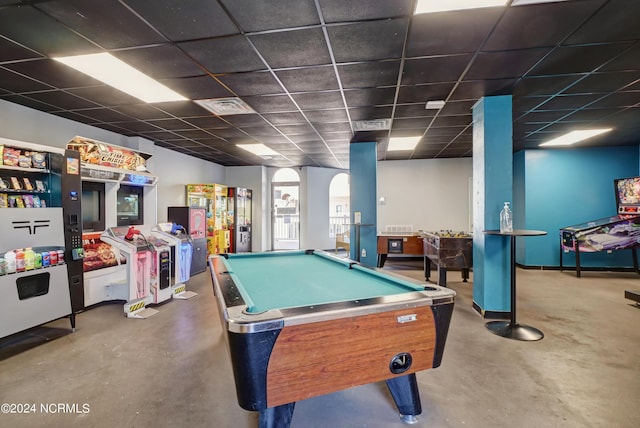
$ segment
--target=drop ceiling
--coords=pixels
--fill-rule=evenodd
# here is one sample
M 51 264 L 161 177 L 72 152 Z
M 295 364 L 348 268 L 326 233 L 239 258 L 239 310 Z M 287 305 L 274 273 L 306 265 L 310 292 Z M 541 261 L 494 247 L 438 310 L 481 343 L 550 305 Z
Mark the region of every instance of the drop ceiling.
M 378 141 L 378 158 L 388 160 L 470 157 L 472 153 L 472 107 L 481 96 L 513 94 L 514 151 L 533 147 L 568 130 L 611 126 L 614 131 L 586 142 L 582 146 L 636 145 L 640 143 L 640 4 L 639 0 L 579 0 L 413 15 L 414 0 L 104 0 L 0 1 L 0 99 L 129 136 L 141 136 L 166 148 L 224 165 L 316 166 L 348 169 L 349 145 L 361 141 Z M 146 104 L 52 60 L 52 57 L 101 52 L 107 51 L 186 97 L 189 101 Z M 193 100 L 238 97 L 256 111 L 251 114 L 215 116 Z M 423 136 L 414 151 L 387 152 L 389 137 Z M 262 142 L 283 156 L 265 160 L 235 146 Z M 358 131 L 353 122 L 390 119 L 390 130 Z M 442 110 L 425 109 L 427 101 L 446 100 Z

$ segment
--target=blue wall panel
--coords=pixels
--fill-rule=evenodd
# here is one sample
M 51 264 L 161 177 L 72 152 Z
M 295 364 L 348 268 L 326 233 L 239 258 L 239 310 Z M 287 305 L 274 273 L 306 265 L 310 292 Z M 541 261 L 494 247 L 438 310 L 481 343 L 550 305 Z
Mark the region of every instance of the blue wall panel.
M 541 237 L 527 238 L 526 253 L 519 250 L 517 262 L 529 266 L 559 266 L 559 228 L 616 215 L 616 206 L 613 179 L 639 175 L 639 146 L 628 147 L 602 148 L 528 150 L 523 153 L 516 153 L 514 160 L 524 156 L 524 162 L 514 161 L 514 177 L 520 177 L 513 182 L 518 183 L 524 175 L 526 206 L 526 228 L 546 230 L 548 235 Z M 621 251 L 610 254 L 604 253 L 581 254 L 581 267 L 632 267 L 631 251 Z M 564 254 L 564 265 L 571 266 L 575 265 L 575 257 L 573 252 Z
M 474 277 L 473 300 L 483 313 L 487 311 L 507 313 L 510 309 L 510 282 L 511 274 L 509 266 L 510 254 L 509 238 L 500 236 L 484 235 L 483 230 L 499 229 L 499 214 L 505 201 L 513 201 L 512 97 L 508 96 L 484 97 L 473 106 L 473 243 Z
M 377 263 L 377 154 L 375 141 L 365 143 L 350 143 L 350 187 L 351 221 L 353 221 L 355 212 L 361 212 L 361 223 L 374 225 L 369 227 L 361 226 L 360 245 L 360 250 L 365 249 L 366 255 L 360 257 L 360 262 L 365 265 L 375 267 Z M 357 250 L 355 246 L 355 227 L 351 226 L 351 242 L 350 259 L 357 260 Z

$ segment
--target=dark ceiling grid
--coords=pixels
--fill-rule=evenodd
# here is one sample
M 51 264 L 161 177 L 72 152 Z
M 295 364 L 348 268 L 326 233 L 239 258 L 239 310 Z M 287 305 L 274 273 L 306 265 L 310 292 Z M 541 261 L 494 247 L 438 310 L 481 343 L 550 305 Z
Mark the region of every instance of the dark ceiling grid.
M 483 36 L 481 32 L 476 33 L 476 37 L 481 41 L 473 51 L 472 55 L 463 70 L 462 70 L 449 93 L 445 97 L 439 98 L 444 100 L 446 105 L 451 99 L 456 90 L 464 79 L 466 75 L 472 67 L 481 52 L 482 48 L 489 39 L 495 30 L 497 26 L 506 14 L 507 8 L 504 8 L 495 21 L 493 25 L 489 26 L 487 21 L 486 29 L 487 31 Z M 435 113 L 423 133 L 421 139 L 428 135 L 434 123 L 439 117 L 441 111 L 439 108 Z M 438 157 L 465 131 L 466 127 L 450 141 L 445 147 L 441 149 L 435 157 Z M 413 159 L 415 151 L 415 148 L 409 156 L 409 159 Z
M 539 72 L 540 68 L 549 67 L 543 75 L 558 76 L 565 74 L 581 74 L 578 78 L 557 92 L 533 107 L 530 111 L 539 111 L 539 109 L 553 109 L 553 102 L 558 101 L 558 96 L 569 88 L 574 86 L 594 72 L 593 68 L 598 61 L 593 62 L 593 56 L 599 56 L 601 60 L 603 56 L 608 55 L 608 49 L 597 46 L 597 55 L 590 55 L 594 52 L 584 52 L 580 55 L 573 54 L 568 57 L 558 53 L 565 48 L 563 44 L 584 25 L 585 20 L 572 21 L 571 31 L 558 35 L 558 41 L 551 39 L 547 43 L 556 45 L 548 52 L 534 65 L 530 69 L 523 73 L 523 76 L 540 76 Z M 521 141 L 526 139 L 537 141 L 537 136 L 543 139 L 551 138 L 547 131 L 570 115 L 569 111 L 564 114 L 560 105 L 555 108 L 561 112 L 554 120 L 550 120 L 528 132 L 521 132 L 518 139 L 514 131 L 514 149 L 525 148 Z M 593 8 L 584 9 L 586 20 L 593 17 L 602 7 L 602 0 L 593 3 Z M 596 100 L 591 100 L 577 108 L 573 108 L 573 111 L 578 111 Z M 572 46 L 574 53 L 576 49 L 589 49 L 589 46 Z M 514 111 L 514 122 L 517 123 L 519 118 Z M 592 60 L 592 68 L 584 63 Z M 576 61 L 578 65 L 582 70 L 576 70 Z M 566 129 L 561 132 L 567 132 L 572 129 Z
M 192 99 L 215 98 L 234 96 L 238 95 L 216 76 L 208 73 L 210 68 L 204 66 L 190 54 L 190 59 L 201 69 L 207 74 L 201 76 L 187 77 L 180 79 L 164 79 L 166 84 L 177 89 L 181 93 Z M 205 9 L 209 12 L 206 18 L 200 16 L 192 18 L 190 23 L 184 23 L 189 26 L 194 22 L 205 23 L 205 26 L 200 25 L 199 31 L 212 31 L 205 28 L 213 22 L 219 24 L 218 33 L 215 35 L 224 36 L 234 35 L 239 33 L 237 26 L 223 11 L 222 7 L 217 3 L 210 2 L 206 3 L 199 3 L 199 10 Z M 190 140 L 197 145 L 204 146 L 197 140 L 200 138 L 207 138 L 214 137 L 229 144 L 223 151 L 216 150 L 217 153 L 224 153 L 225 158 L 230 159 L 235 159 L 229 164 L 237 165 L 242 158 L 237 154 L 228 153 L 229 149 L 235 150 L 233 142 L 220 135 L 223 132 L 219 131 L 208 132 L 204 130 L 186 131 L 177 130 L 173 132 L 176 136 L 183 137 L 187 143 L 182 143 L 178 145 L 174 145 L 174 149 L 189 154 L 197 156 L 200 152 L 192 150 L 187 144 Z M 203 78 L 215 80 L 221 87 L 211 93 L 211 89 L 207 88 L 208 92 L 204 92 L 198 89 L 203 86 L 193 79 L 199 79 L 201 83 Z M 240 39 L 234 38 L 234 45 L 222 47 L 223 54 L 214 57 L 236 57 L 234 55 L 239 48 Z M 230 138 L 235 138 L 237 142 L 248 142 L 252 143 L 257 142 L 246 133 L 239 128 L 235 128 L 243 133 Z M 185 36 L 172 33 L 174 26 L 165 21 L 168 25 L 163 26 L 163 30 L 168 32 L 175 40 Z M 254 67 L 251 62 L 241 61 L 231 68 L 246 68 L 249 72 Z M 164 4 L 158 9 L 155 4 L 152 8 L 151 13 L 155 13 L 160 9 L 171 10 L 175 13 L 175 8 L 170 7 L 169 2 L 160 2 Z M 130 6 L 124 5 L 130 10 L 137 15 L 150 27 L 160 34 L 162 34 L 160 30 L 155 29 L 153 25 L 139 15 Z M 221 117 L 219 122 L 232 126 L 234 125 L 227 118 Z M 190 45 L 186 44 L 177 48 L 182 52 L 187 53 Z M 146 5 L 141 2 L 134 2 L 139 7 L 148 7 L 148 2 Z M 156 16 L 156 21 L 162 21 L 167 17 L 161 16 Z M 141 61 L 137 58 L 130 58 L 133 63 Z M 212 35 L 204 32 L 201 36 Z M 189 90 L 187 85 L 191 85 L 193 89 Z M 176 84 L 182 79 L 183 84 Z M 256 157 L 252 153 L 246 155 Z M 216 157 L 207 159 L 214 161 Z M 201 116 L 196 116 L 195 120 Z M 244 134 L 248 138 L 243 138 Z M 214 132 L 218 132 L 217 136 Z M 179 17 L 184 19 L 184 16 Z M 196 0 L 200 2 L 203 0 Z
M 320 133 L 316 130 L 311 122 L 300 107 L 293 96 L 291 86 L 282 81 L 282 76 L 277 73 L 271 66 L 266 58 L 264 58 L 251 38 L 251 35 L 245 35 L 251 44 L 256 53 L 261 59 L 275 79 L 285 91 L 291 102 L 299 112 L 305 119 L 307 123 L 313 130 L 325 147 L 333 157 L 336 162 L 338 167 L 343 168 L 344 167 L 338 158 L 333 152 Z M 306 154 L 304 149 L 293 139 L 282 132 L 283 137 L 290 141 L 297 149 Z M 307 70 L 307 68 L 293 69 L 296 75 L 302 70 Z M 292 70 L 286 70 L 280 73 L 285 73 Z M 320 69 L 318 68 L 312 68 L 315 71 Z M 279 127 L 274 126 L 274 128 L 280 130 Z M 291 30 L 294 31 L 303 31 L 301 30 Z M 320 164 L 313 162 L 317 165 L 321 165 Z
M 636 42 L 635 44 L 628 46 L 623 50 L 607 60 L 592 70 L 584 73 L 581 77 L 571 83 L 555 95 L 532 109 L 537 111 L 539 107 L 549 106 L 552 102 L 560 97 L 569 90 L 584 81 L 604 67 L 608 64 L 613 62 L 617 59 L 623 57 L 629 52 L 640 46 L 640 42 Z M 609 94 L 602 94 L 594 99 L 588 100 L 583 102 L 578 106 L 571 108 L 567 115 L 561 117 L 553 121 L 549 121 L 543 126 L 532 132 L 526 133 L 523 138 L 533 137 L 536 133 L 543 132 L 545 129 L 550 128 L 559 123 L 566 117 L 575 112 L 587 109 L 592 105 L 596 105 L 600 101 L 610 95 Z M 619 88 L 613 92 L 618 92 L 626 86 L 633 84 L 631 83 L 627 84 L 624 84 L 622 88 Z M 514 119 L 517 121 L 517 119 L 514 115 Z
M 348 164 L 348 148 L 350 141 L 376 141 L 383 157 L 389 135 L 424 135 L 415 151 L 395 153 L 385 159 L 396 159 L 471 156 L 471 107 L 483 95 L 513 94 L 514 149 L 531 148 L 571 126 L 607 125 L 616 128 L 605 137 L 592 139 L 584 145 L 638 145 L 640 96 L 640 3 L 636 0 L 573 0 L 515 7 L 489 8 L 412 16 L 415 0 L 176 0 L 30 1 L 0 1 L 0 98 L 125 135 L 149 138 L 161 146 L 225 165 L 256 164 L 279 166 L 288 163 L 263 160 L 233 145 L 242 142 L 262 142 L 290 157 L 288 164 L 339 167 Z M 144 105 L 52 60 L 50 56 L 97 52 L 105 49 L 190 98 L 239 96 L 259 113 L 252 118 L 216 117 L 192 101 Z M 352 121 L 393 118 L 392 129 L 382 132 L 353 132 Z M 424 110 L 426 100 L 445 97 L 448 103 L 439 111 Z
M 351 118 L 344 93 L 344 87 L 338 69 L 334 52 L 331 41 L 328 34 L 325 19 L 319 1 L 315 0 L 315 6 L 320 22 L 325 43 L 327 46 L 330 57 L 331 64 L 333 69 L 338 86 L 341 104 L 343 106 L 347 122 L 349 123 L 349 129 L 353 135 L 353 127 Z M 334 151 L 323 137 L 323 142 L 329 149 L 334 156 L 336 156 Z M 340 166 L 345 167 L 339 161 Z
M 387 136 L 386 141 L 379 143 L 384 146 L 385 142 L 387 148 L 391 137 L 392 130 L 394 127 L 395 114 L 397 106 L 405 67 L 407 43 L 412 21 L 410 19 L 407 24 L 402 43 L 402 47 L 400 59 L 399 70 L 395 84 L 395 88 L 393 102 L 391 108 L 390 120 L 391 124 L 386 134 Z M 381 150 L 383 154 L 378 153 L 378 159 L 384 160 L 390 151 L 387 150 Z
M 269 62 L 259 50 L 256 45 L 256 41 L 251 39 L 251 35 L 247 33 L 240 22 L 238 22 L 238 17 L 231 17 L 231 20 L 240 31 L 240 33 L 256 57 L 260 60 L 267 70 L 272 75 L 274 79 L 283 89 L 287 89 L 274 71 Z M 289 137 L 285 134 L 281 133 L 283 138 L 287 139 L 294 147 L 303 152 L 303 149 L 299 146 Z M 280 132 L 281 132 L 275 125 L 267 120 L 257 111 L 258 116 L 272 127 Z M 299 111 L 304 117 L 304 114 L 290 94 L 288 90 L 286 93 Z M 290 159 L 280 151 L 279 153 L 287 160 Z M 240 2 L 235 3 L 231 6 L 241 6 Z M 227 13 L 230 15 L 227 8 L 229 5 L 221 6 L 226 9 Z M 241 7 L 241 13 L 249 9 Z M 326 143 L 325 145 L 329 151 L 334 154 Z M 340 162 L 337 157 L 333 156 L 340 166 Z M 253 70 L 241 70 L 244 71 L 255 71 Z M 321 139 L 322 137 L 318 132 L 318 135 Z M 260 14 L 261 17 L 266 15 Z M 239 19 L 243 19 L 241 15 Z M 247 27 L 246 22 L 244 27 Z M 259 35 L 254 36 L 259 38 Z

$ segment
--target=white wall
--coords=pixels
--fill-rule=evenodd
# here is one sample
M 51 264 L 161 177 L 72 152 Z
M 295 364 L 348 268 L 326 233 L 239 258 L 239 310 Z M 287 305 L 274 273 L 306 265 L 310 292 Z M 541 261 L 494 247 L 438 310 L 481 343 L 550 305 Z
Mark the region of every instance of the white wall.
M 377 226 L 379 231 L 384 231 L 385 225 L 413 225 L 413 230 L 435 231 L 446 229 L 457 231 L 470 231 L 469 178 L 473 175 L 472 158 L 461 158 L 457 159 L 434 159 L 399 161 L 382 161 L 377 164 L 377 186 L 378 198 L 385 196 L 386 205 L 378 205 L 377 216 Z
M 337 169 L 310 167 L 303 167 L 301 174 L 301 217 L 300 248 L 305 249 L 309 248 L 316 249 L 335 249 L 335 238 L 329 237 L 329 189 L 331 181 L 334 176 L 345 171 Z
M 270 248 L 267 231 L 270 220 L 270 211 L 267 204 L 267 195 L 269 191 L 267 187 L 266 172 L 266 167 L 260 166 L 249 166 L 245 167 L 225 167 L 225 179 L 223 183 L 230 187 L 244 187 L 252 190 L 252 251 L 256 252 L 265 251 Z
M 127 137 L 122 135 L 46 113 L 6 101 L 0 99 L 0 136 L 7 138 L 50 146 L 64 148 L 72 138 L 78 135 L 121 146 L 128 146 Z
M 214 163 L 189 156 L 155 145 L 154 156 L 150 159 L 154 162 L 150 164 L 151 172 L 159 177 L 158 182 L 158 222 L 167 221 L 167 206 L 186 206 L 186 184 L 211 183 L 224 183 L 225 167 Z
M 142 151 L 153 155 L 147 164 L 151 173 L 159 177 L 157 193 L 157 221 L 162 222 L 167 220 L 167 206 L 186 206 L 186 183 L 223 183 L 225 176 L 225 168 L 220 165 L 189 156 L 157 146 L 148 140 L 138 137 L 127 137 L 116 133 L 66 119 L 2 100 L 0 100 L 0 137 L 55 147 L 65 147 L 68 142 L 77 135 Z

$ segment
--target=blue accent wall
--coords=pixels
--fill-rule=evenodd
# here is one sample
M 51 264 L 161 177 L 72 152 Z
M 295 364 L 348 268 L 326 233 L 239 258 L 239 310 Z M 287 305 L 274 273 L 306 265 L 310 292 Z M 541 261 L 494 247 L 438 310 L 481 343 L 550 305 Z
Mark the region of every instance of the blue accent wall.
M 365 143 L 350 143 L 350 189 L 351 221 L 354 222 L 354 212 L 361 212 L 361 223 L 374 226 L 361 226 L 360 231 L 360 251 L 365 250 L 367 255 L 360 257 L 360 262 L 365 265 L 375 267 L 377 262 L 377 157 L 376 142 L 369 142 Z M 357 261 L 357 249 L 355 245 L 355 227 L 351 226 L 351 241 L 350 258 Z
M 626 147 L 570 149 L 547 149 L 521 151 L 514 155 L 514 187 L 519 193 L 524 186 L 524 196 L 526 201 L 525 228 L 546 230 L 549 235 L 526 239 L 526 252 L 518 249 L 517 262 L 527 266 L 559 266 L 559 228 L 616 215 L 616 203 L 613 180 L 617 178 L 639 176 L 640 146 Z M 632 267 L 631 250 L 610 253 L 581 253 L 581 267 Z M 575 266 L 575 254 L 570 252 L 563 255 L 563 265 L 568 266 Z

